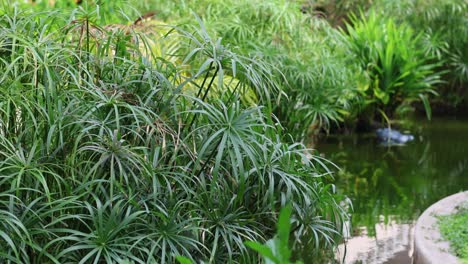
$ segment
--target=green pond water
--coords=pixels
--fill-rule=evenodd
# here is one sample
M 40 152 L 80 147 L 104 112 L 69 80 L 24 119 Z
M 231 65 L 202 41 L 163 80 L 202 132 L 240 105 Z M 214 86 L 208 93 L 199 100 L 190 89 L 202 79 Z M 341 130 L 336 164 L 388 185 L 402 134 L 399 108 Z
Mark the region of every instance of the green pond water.
M 383 225 L 413 223 L 421 213 L 433 203 L 442 198 L 451 194 L 468 189 L 468 119 L 444 118 L 437 118 L 430 121 L 416 121 L 410 132 L 415 136 L 415 140 L 403 146 L 382 146 L 374 134 L 364 134 L 345 136 L 329 136 L 316 146 L 317 150 L 341 168 L 335 175 L 336 184 L 339 192 L 347 195 L 353 203 L 351 236 L 378 237 L 378 227 Z M 409 244 L 411 240 L 405 239 L 404 243 Z M 403 245 L 407 251 L 409 245 Z

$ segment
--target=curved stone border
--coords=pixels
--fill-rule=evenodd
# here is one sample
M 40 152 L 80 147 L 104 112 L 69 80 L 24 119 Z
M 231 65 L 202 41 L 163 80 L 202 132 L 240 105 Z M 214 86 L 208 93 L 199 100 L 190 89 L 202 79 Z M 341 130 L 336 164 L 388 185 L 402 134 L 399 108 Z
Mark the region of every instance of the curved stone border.
M 441 235 L 438 228 L 436 216 L 452 214 L 456 211 L 455 208 L 462 203 L 468 201 L 468 191 L 464 191 L 447 197 L 437 202 L 424 211 L 424 212 L 419 218 L 416 224 L 415 231 L 413 262 L 413 264 L 438 264 L 443 263 L 445 264 L 460 263 L 457 257 L 451 254 L 449 250 L 449 242 L 442 240 Z

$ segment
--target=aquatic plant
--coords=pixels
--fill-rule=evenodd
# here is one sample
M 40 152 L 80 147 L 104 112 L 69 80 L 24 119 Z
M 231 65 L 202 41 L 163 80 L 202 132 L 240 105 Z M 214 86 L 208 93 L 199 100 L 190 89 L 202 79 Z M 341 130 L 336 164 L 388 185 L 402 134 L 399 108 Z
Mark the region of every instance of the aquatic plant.
M 293 204 L 294 226 L 300 227 L 291 233 L 293 241 L 304 237 L 320 251 L 332 248 L 346 214 L 335 199 L 332 186 L 325 181 L 328 163 L 301 144 L 281 141 L 288 134 L 273 118 L 270 103 L 281 92 L 274 75 L 280 74 L 275 67 L 260 59 L 238 54 L 221 40 L 211 36 L 200 21 L 195 32 L 163 23 L 139 25 L 129 22 L 116 25 L 100 24 L 103 10 L 84 4 L 80 9 L 70 12 L 30 12 L 10 6 L 3 8 L 0 20 L 0 136 L 0 262 L 23 263 L 121 262 L 126 263 L 173 263 L 178 254 L 195 261 L 205 260 L 214 263 L 258 263 L 259 257 L 248 249 L 243 240 L 265 241 L 272 236 L 279 209 L 289 201 Z
M 146 2 L 146 7 L 157 6 L 160 11 L 157 15 L 164 20 L 184 26 L 189 31 L 194 31 L 189 26 L 194 24 L 192 11 L 203 19 L 206 30 L 212 35 L 218 37 L 240 54 L 265 61 L 279 70 L 268 78 L 274 80 L 281 92 L 270 98 L 269 106 L 281 124 L 296 141 L 305 140 L 310 132 L 316 132 L 329 128 L 331 123 L 339 123 L 349 115 L 354 105 L 359 102 L 357 88 L 367 82 L 358 65 L 352 61 L 337 31 L 324 20 L 317 17 L 302 13 L 299 3 L 284 0 L 264 1 L 220 1 L 216 0 L 176 1 L 152 0 Z

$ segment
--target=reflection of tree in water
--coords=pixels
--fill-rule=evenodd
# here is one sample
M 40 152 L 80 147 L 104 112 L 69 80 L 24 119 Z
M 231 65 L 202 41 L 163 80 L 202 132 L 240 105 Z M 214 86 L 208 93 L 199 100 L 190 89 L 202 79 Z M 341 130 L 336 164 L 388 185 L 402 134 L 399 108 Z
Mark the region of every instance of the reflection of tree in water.
M 462 129 L 441 129 L 442 125 L 436 123 L 427 128 L 423 139 L 419 139 L 406 146 L 392 147 L 382 147 L 376 142 L 369 138 L 341 138 L 319 149 L 326 153 L 337 153 L 329 157 L 342 169 L 336 176 L 338 189 L 342 193 L 350 196 L 354 209 L 352 224 L 356 232 L 360 226 L 365 226 L 369 235 L 375 235 L 375 224 L 381 222 L 387 223 L 392 220 L 399 222 L 408 222 L 414 219 L 431 204 L 439 199 L 468 187 L 468 143 L 465 138 L 468 133 L 468 127 L 465 123 Z M 337 152 L 336 146 L 341 146 Z

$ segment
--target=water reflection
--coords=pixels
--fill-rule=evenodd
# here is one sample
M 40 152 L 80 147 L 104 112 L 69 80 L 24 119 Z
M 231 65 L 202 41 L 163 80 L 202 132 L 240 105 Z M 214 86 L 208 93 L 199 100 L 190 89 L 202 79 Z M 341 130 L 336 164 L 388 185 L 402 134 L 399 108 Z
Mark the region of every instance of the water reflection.
M 392 222 L 387 224 L 381 223 L 375 225 L 376 236 L 369 236 L 364 228 L 361 235 L 355 236 L 349 239 L 346 245 L 344 244 L 340 245 L 337 252 L 339 259 L 345 263 L 385 263 L 398 256 L 398 261 L 392 262 L 402 264 L 407 263 L 411 263 L 411 259 L 413 248 L 413 238 L 414 224 L 399 224 L 395 222 Z
M 421 122 L 412 133 L 416 136 L 415 140 L 404 146 L 396 146 L 386 147 L 379 145 L 374 135 L 358 135 L 338 137 L 331 137 L 317 146 L 318 150 L 343 169 L 336 176 L 338 190 L 349 196 L 353 202 L 354 210 L 351 223 L 352 236 L 379 239 L 379 228 L 392 225 L 405 224 L 411 227 L 411 223 L 431 204 L 444 197 L 468 188 L 468 121 L 436 119 L 431 122 Z M 348 254 L 351 254 L 352 247 L 349 243 Z M 362 263 L 383 263 L 370 261 Z M 404 249 L 408 246 L 403 244 Z

